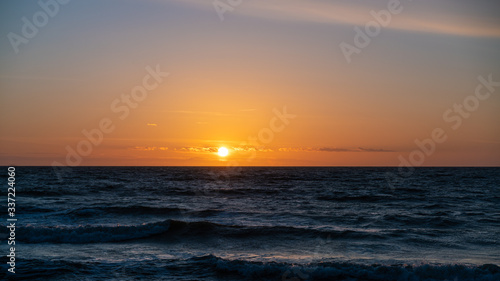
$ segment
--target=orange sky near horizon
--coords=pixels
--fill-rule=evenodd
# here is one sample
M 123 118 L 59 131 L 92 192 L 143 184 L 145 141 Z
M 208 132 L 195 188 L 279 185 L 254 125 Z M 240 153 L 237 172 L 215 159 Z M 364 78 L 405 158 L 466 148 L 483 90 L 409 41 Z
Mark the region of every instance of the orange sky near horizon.
M 127 166 L 399 166 L 403 157 L 414 166 L 500 166 L 500 17 L 490 11 L 498 4 L 483 2 L 489 9 L 464 2 L 442 1 L 441 6 L 429 0 L 405 5 L 404 9 L 364 48 L 348 62 L 339 45 L 343 42 L 354 44 L 356 33 L 354 26 L 363 27 L 370 18 L 370 11 L 384 9 L 389 1 L 375 1 L 371 4 L 311 1 L 307 10 L 302 2 L 294 1 L 280 8 L 263 1 L 245 3 L 226 13 L 222 22 L 213 6 L 197 0 L 177 1 L 156 1 L 103 2 L 95 1 L 74 1 L 60 7 L 59 11 L 28 43 L 19 45 L 17 54 L 6 35 L 0 43 L 0 165 Z M 2 19 L 1 34 L 22 34 L 22 16 L 29 18 L 40 8 L 38 4 L 7 1 L 1 4 L 3 11 L 10 11 Z M 344 11 L 353 15 L 348 19 L 319 11 Z M 223 158 L 216 153 L 219 147 L 228 147 L 229 155 Z M 437 17 L 425 22 L 420 19 L 430 10 Z M 432 131 L 441 128 L 444 135 L 436 137 Z M 92 21 L 85 16 L 92 13 Z

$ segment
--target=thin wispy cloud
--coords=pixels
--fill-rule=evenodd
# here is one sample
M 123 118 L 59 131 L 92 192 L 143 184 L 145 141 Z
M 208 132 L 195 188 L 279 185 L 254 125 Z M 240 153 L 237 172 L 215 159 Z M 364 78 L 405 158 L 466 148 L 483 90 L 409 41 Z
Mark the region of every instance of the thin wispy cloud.
M 0 75 L 0 79 L 11 80 L 27 80 L 54 81 L 86 81 L 82 79 L 63 77 L 56 77 L 40 76 L 36 76 L 16 75 Z
M 378 11 L 386 8 L 388 1 L 355 2 L 351 1 L 315 1 L 281 0 L 272 1 L 255 0 L 245 1 L 235 9 L 234 14 L 277 20 L 314 22 L 321 23 L 344 24 L 361 26 L 374 19 L 370 14 L 371 10 Z M 434 1 L 400 1 L 404 11 L 397 15 L 393 15 L 393 21 L 385 28 L 390 29 L 445 34 L 475 37 L 500 37 L 500 26 L 498 22 L 480 14 L 464 13 L 458 16 L 449 12 L 446 8 L 446 3 L 453 4 L 452 2 L 445 1 L 441 3 Z M 169 0 L 205 9 L 211 9 L 215 11 L 211 1 L 197 0 Z M 420 6 L 427 6 L 435 11 L 430 15 L 428 10 L 424 9 Z
M 394 152 L 391 150 L 376 148 L 377 149 L 369 148 L 364 148 L 360 147 L 354 148 L 345 148 L 323 147 L 266 147 L 262 146 L 258 147 L 245 145 L 247 146 L 229 146 L 227 147 L 230 151 L 235 152 Z M 219 146 L 188 146 L 186 147 L 180 147 L 170 149 L 177 152 L 202 153 L 215 153 L 219 150 Z M 144 151 L 163 150 L 167 150 L 169 147 L 143 146 L 137 146 L 130 149 Z
M 161 151 L 165 151 L 169 149 L 168 147 L 160 146 L 135 146 L 135 147 L 128 148 L 130 149 L 140 151 L 154 151 L 158 150 Z
M 493 140 L 477 139 L 473 139 L 475 140 L 471 140 L 471 142 L 481 143 L 492 144 L 500 144 L 500 140 Z
M 347 148 L 327 147 L 323 147 L 315 148 L 309 147 L 305 148 L 301 147 L 295 147 L 293 148 L 279 148 L 278 151 L 283 152 L 394 152 L 391 150 L 382 149 L 376 148 L 377 149 L 369 148 L 358 147 L 356 148 Z
M 178 110 L 173 110 L 171 111 L 163 111 L 166 113 L 172 113 L 185 114 L 200 115 L 204 115 L 221 116 L 234 116 L 234 114 L 218 112 L 199 111 Z

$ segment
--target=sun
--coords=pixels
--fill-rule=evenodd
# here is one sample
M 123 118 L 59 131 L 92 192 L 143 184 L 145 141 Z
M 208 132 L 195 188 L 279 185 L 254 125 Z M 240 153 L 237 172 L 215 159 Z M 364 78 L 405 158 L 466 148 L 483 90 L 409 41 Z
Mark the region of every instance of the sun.
M 221 157 L 225 157 L 229 154 L 229 150 L 225 147 L 220 147 L 218 150 L 218 155 Z

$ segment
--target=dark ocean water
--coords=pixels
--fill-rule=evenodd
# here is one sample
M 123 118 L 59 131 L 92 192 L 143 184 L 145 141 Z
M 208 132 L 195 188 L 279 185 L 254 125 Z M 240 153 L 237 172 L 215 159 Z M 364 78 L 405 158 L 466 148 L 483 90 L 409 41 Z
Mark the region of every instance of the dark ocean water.
M 386 172 L 397 172 L 396 168 L 363 168 L 243 167 L 236 171 L 226 168 L 204 167 L 75 167 L 59 180 L 51 167 L 16 167 L 16 186 L 16 278 L 28 280 L 343 280 L 500 280 L 500 168 L 417 168 L 412 175 L 392 187 L 387 185 Z M 6 261 L 7 248 L 6 231 L 2 231 L 2 255 Z M 2 262 L 0 278 L 9 278 L 6 262 Z M 7 209 L 6 201 L 2 200 L 2 208 Z M 0 178 L 7 182 L 6 174 Z

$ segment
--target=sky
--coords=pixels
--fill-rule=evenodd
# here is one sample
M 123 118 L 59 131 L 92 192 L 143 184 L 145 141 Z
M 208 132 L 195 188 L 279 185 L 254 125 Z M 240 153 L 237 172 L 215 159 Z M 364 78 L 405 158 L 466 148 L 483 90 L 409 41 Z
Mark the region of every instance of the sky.
M 345 1 L 251 0 L 72 0 L 0 1 L 0 165 L 81 166 L 103 165 L 122 166 L 398 166 L 500 166 L 500 1 L 435 0 Z M 230 153 L 223 158 L 216 153 L 220 147 L 226 147 Z

